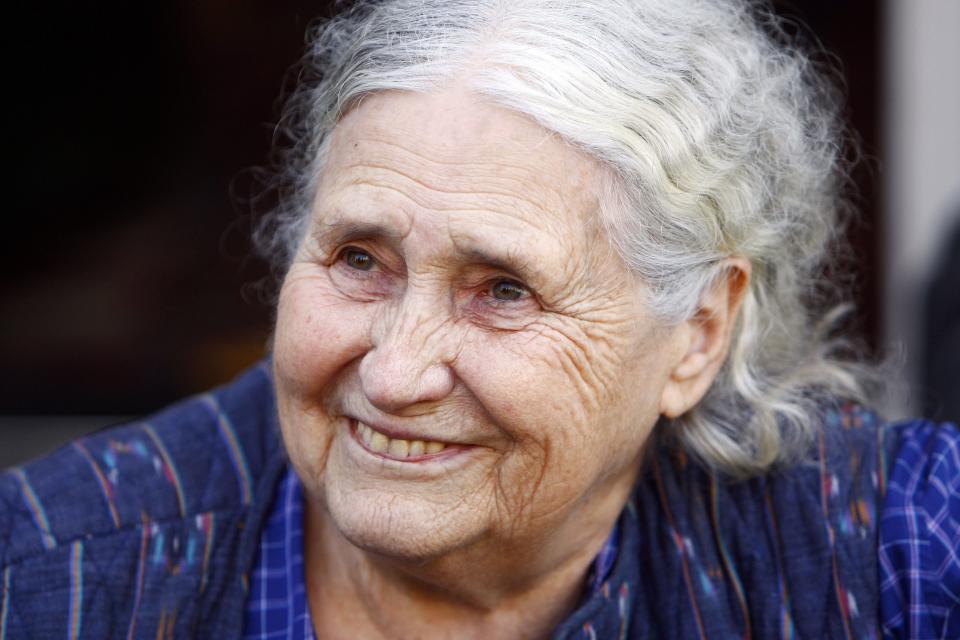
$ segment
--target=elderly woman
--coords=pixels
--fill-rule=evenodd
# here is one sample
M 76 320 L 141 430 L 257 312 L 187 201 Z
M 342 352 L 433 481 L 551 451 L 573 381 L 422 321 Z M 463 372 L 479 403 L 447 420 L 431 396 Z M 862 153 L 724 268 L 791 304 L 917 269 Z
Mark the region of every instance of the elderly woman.
M 271 359 L 230 385 L 132 425 L 86 438 L 0 479 L 1 637 L 498 638 L 960 637 L 960 437 L 954 427 L 918 421 L 886 426 L 863 407 L 870 370 L 835 358 L 819 267 L 836 229 L 844 172 L 833 91 L 762 10 L 746 2 L 711 0 L 392 0 L 362 4 L 317 29 L 280 129 L 291 136 L 280 181 L 283 204 L 259 232 L 283 272 Z

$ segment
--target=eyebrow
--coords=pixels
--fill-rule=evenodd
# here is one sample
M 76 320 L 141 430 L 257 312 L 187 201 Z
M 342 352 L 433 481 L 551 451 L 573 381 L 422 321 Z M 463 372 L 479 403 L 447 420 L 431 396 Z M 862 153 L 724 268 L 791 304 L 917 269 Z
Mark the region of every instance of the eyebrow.
M 331 223 L 318 224 L 313 233 L 314 238 L 323 246 L 338 244 L 369 238 L 383 238 L 398 241 L 403 236 L 396 228 L 377 222 L 345 221 L 335 221 Z
M 455 254 L 462 261 L 475 264 L 482 264 L 504 272 L 537 288 L 547 282 L 546 273 L 535 266 L 533 261 L 524 255 L 523 247 L 515 246 L 507 246 L 493 250 L 480 245 L 472 239 L 460 239 L 453 243 Z M 385 223 L 353 220 L 335 219 L 331 222 L 319 224 L 312 234 L 318 243 L 326 247 L 347 243 L 358 240 L 382 238 L 398 244 L 404 235 L 395 226 Z
M 468 262 L 482 264 L 504 272 L 523 280 L 533 283 L 541 283 L 544 275 L 532 265 L 531 261 L 518 255 L 520 251 L 512 247 L 509 247 L 497 252 L 491 252 L 475 245 L 462 248 L 457 246 L 457 254 Z

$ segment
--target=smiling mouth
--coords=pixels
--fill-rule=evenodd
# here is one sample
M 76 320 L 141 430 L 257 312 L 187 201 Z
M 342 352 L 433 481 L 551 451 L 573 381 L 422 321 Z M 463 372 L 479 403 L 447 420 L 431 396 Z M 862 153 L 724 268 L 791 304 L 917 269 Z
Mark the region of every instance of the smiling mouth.
M 351 419 L 353 430 L 356 437 L 366 449 L 377 455 L 401 461 L 414 462 L 433 458 L 444 452 L 449 452 L 460 447 L 435 441 L 409 440 L 389 437 L 357 419 Z

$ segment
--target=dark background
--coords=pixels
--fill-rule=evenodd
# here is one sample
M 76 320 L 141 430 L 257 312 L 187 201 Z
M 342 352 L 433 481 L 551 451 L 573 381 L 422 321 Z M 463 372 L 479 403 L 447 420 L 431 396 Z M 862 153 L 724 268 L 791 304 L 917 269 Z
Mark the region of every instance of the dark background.
M 233 374 L 263 356 L 272 314 L 257 286 L 268 273 L 248 246 L 250 168 L 265 164 L 285 75 L 302 51 L 304 30 L 313 18 L 332 14 L 332 2 L 188 0 L 162 2 L 20 7 L 8 18 L 7 129 L 8 189 L 0 281 L 0 416 L 129 416 L 147 413 L 177 398 L 228 380 Z M 776 2 L 783 12 L 805 22 L 840 62 L 847 81 L 848 115 L 870 159 L 879 156 L 882 5 L 871 0 Z M 871 346 L 878 344 L 880 272 L 876 267 L 881 221 L 875 159 L 857 172 L 862 221 L 852 233 L 859 305 L 855 328 Z M 17 442 L 16 425 L 0 422 L 0 448 Z

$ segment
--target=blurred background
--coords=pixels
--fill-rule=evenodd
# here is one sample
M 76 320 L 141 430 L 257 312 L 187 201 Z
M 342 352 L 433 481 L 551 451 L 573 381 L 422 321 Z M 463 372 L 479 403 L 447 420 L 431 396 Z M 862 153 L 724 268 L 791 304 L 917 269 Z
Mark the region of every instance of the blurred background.
M 8 19 L 7 143 L 10 172 L 0 293 L 0 468 L 15 464 L 85 432 L 151 412 L 176 399 L 226 381 L 265 355 L 272 311 L 263 298 L 267 267 L 254 258 L 248 241 L 250 169 L 265 164 L 287 72 L 301 54 L 304 31 L 313 18 L 332 15 L 332 2 L 172 0 L 159 4 L 106 2 L 91 6 L 20 5 Z M 893 354 L 907 384 L 886 410 L 895 416 L 921 412 L 960 420 L 960 57 L 960 2 L 953 0 L 796 0 L 774 2 L 780 12 L 809 26 L 842 67 L 847 84 L 847 117 L 860 136 L 866 158 L 856 173 L 862 219 L 850 232 L 857 313 L 850 327 L 875 354 Z

